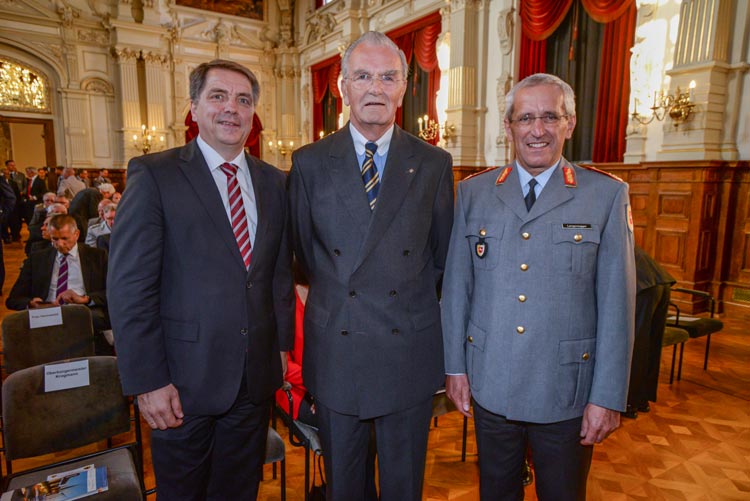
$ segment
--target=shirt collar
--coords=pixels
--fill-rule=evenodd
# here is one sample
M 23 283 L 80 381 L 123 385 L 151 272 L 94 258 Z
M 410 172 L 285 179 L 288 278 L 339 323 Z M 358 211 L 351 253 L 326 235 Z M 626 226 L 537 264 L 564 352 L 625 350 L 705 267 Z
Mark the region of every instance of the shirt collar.
M 76 245 L 69 251 L 68 256 L 73 258 L 77 260 L 79 252 L 78 251 L 78 246 Z M 56 257 L 58 261 L 63 254 L 61 252 L 57 251 Z
M 203 140 L 201 136 L 199 135 L 196 141 L 199 148 L 208 166 L 210 171 L 214 171 L 220 168 L 220 166 L 226 162 L 220 154 L 207 143 Z M 234 159 L 228 162 L 238 166 L 240 171 L 244 170 L 247 172 L 248 167 L 246 158 L 243 150 Z
M 515 164 L 518 171 L 520 184 L 522 188 L 526 186 L 531 179 L 534 178 L 540 186 L 542 190 L 551 177 L 557 167 L 560 165 L 561 159 L 559 159 L 553 166 L 547 169 L 537 176 L 533 176 L 524 168 L 516 160 Z
M 351 122 L 349 122 L 349 128 L 357 155 L 361 157 L 365 154 L 365 144 L 370 141 L 361 134 Z M 380 138 L 374 141 L 378 147 L 376 153 L 379 156 L 384 157 L 387 155 L 392 137 L 394 132 L 395 125 L 392 125 Z

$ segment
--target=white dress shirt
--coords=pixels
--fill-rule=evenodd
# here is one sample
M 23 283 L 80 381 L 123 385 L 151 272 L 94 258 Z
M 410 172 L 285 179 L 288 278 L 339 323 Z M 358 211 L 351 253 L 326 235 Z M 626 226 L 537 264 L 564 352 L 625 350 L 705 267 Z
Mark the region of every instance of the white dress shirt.
M 238 167 L 237 178 L 241 192 L 248 225 L 251 248 L 255 246 L 255 238 L 258 218 L 256 201 L 251 177 L 243 149 L 237 157 L 228 162 Z M 209 168 L 217 187 L 226 211 L 227 217 L 231 226 L 231 211 L 228 196 L 228 185 L 226 176 L 220 167 L 227 161 L 198 135 L 197 144 Z
M 82 269 L 79 256 L 78 247 L 74 246 L 69 253 L 67 258 L 68 266 L 67 290 L 72 290 L 77 294 L 81 296 L 87 296 L 82 274 Z M 54 302 L 57 296 L 57 284 L 62 253 L 57 252 L 55 258 L 50 282 L 50 286 L 46 302 Z

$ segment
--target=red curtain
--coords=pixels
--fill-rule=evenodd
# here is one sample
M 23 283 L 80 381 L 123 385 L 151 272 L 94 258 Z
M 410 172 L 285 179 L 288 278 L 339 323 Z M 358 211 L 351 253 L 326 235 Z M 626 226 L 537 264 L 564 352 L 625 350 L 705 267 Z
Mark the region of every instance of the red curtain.
M 263 129 L 262 124 L 257 114 L 253 114 L 252 128 L 250 134 L 247 139 L 244 146 L 249 149 L 250 154 L 256 157 L 260 158 L 261 149 L 260 144 L 261 133 Z M 184 124 L 189 128 L 185 131 L 185 142 L 187 143 L 199 135 L 199 130 L 197 122 L 193 121 L 191 111 L 188 111 Z
M 628 116 L 628 102 L 630 91 L 629 67 L 631 54 L 630 49 L 633 45 L 637 12 L 635 4 L 631 2 L 623 15 L 606 25 L 602 52 L 603 56 L 601 62 L 599 85 L 599 92 L 596 115 L 592 158 L 594 162 L 623 161 L 626 144 L 625 140 Z
M 319 139 L 318 133 L 324 130 L 324 111 L 322 102 L 328 89 L 337 100 L 337 114 L 341 112 L 341 101 L 342 97 L 337 83 L 338 77 L 341 71 L 341 57 L 337 55 L 311 66 L 311 76 L 313 95 L 313 142 Z
M 440 86 L 440 71 L 438 64 L 436 44 L 442 29 L 442 18 L 439 11 L 387 33 L 387 34 L 405 54 L 408 66 L 414 56 L 420 69 L 429 74 L 427 108 L 428 118 L 438 122 L 436 102 L 436 96 Z M 396 123 L 403 127 L 403 109 L 398 108 L 396 118 Z M 439 138 L 436 137 L 431 143 L 436 144 Z
M 604 45 L 602 49 L 602 66 L 600 71 L 599 90 L 594 137 L 593 160 L 597 162 L 623 161 L 628 110 L 630 49 L 633 44 L 636 16 L 635 0 L 579 0 L 587 13 L 597 22 L 606 24 Z M 520 5 L 519 13 L 522 23 L 519 80 L 534 73 L 544 71 L 546 64 L 546 39 L 560 26 L 574 0 L 523 0 Z

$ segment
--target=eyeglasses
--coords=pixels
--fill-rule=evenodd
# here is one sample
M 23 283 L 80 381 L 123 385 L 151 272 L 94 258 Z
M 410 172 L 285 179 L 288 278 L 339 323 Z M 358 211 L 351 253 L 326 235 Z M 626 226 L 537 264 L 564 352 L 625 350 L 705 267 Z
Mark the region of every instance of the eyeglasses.
M 516 123 L 523 128 L 528 128 L 532 126 L 537 119 L 541 119 L 544 125 L 557 125 L 561 119 L 567 119 L 570 115 L 565 114 L 563 115 L 559 115 L 549 112 L 539 116 L 528 114 L 522 115 L 518 118 L 508 121 L 511 123 Z
M 387 89 L 393 88 L 404 80 L 397 78 L 397 75 L 393 73 L 387 73 L 378 75 L 374 75 L 364 72 L 356 73 L 350 77 L 346 77 L 345 79 L 350 81 L 352 86 L 356 89 L 363 90 L 370 88 L 375 80 L 378 80 L 383 87 Z

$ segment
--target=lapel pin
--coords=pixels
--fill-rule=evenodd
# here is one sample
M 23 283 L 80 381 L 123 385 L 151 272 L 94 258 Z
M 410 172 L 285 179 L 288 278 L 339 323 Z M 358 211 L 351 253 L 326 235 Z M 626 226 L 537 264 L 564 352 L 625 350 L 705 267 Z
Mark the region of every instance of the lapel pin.
M 411 167 L 408 171 L 408 173 L 412 174 L 413 172 L 414 174 L 414 169 L 412 168 Z

